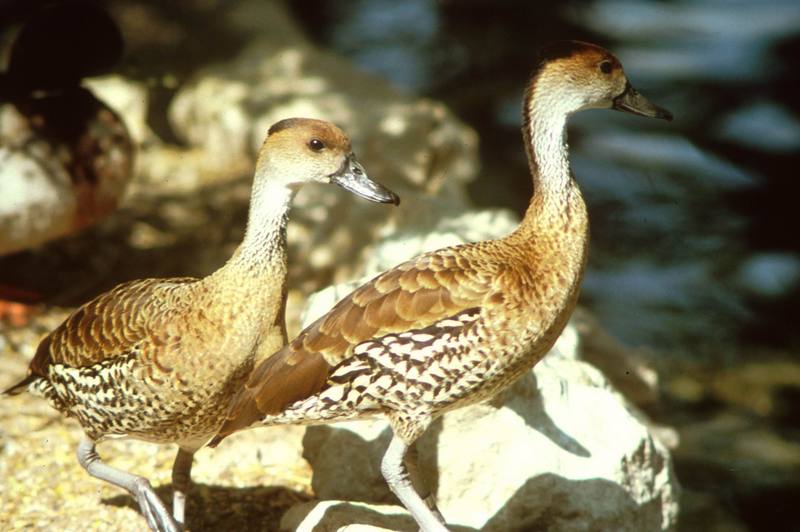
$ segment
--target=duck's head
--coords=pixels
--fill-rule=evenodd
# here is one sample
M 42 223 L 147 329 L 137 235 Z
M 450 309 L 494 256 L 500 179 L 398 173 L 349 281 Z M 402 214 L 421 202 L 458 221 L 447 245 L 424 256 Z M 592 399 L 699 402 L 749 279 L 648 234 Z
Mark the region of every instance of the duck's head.
M 357 195 L 374 202 L 399 204 L 399 197 L 384 186 L 370 179 L 352 151 L 349 139 L 340 128 L 326 121 L 303 118 L 288 118 L 275 123 L 269 130 L 268 135 L 259 153 L 256 176 L 294 188 L 310 182 L 333 183 Z
M 613 54 L 599 46 L 579 41 L 558 41 L 543 47 L 540 52 L 540 62 L 532 81 L 530 91 L 536 93 L 536 98 L 549 94 L 548 100 L 566 114 L 585 109 L 596 108 L 610 108 L 643 116 L 668 120 L 672 120 L 672 113 L 652 103 L 634 89 L 626 77 L 620 62 Z

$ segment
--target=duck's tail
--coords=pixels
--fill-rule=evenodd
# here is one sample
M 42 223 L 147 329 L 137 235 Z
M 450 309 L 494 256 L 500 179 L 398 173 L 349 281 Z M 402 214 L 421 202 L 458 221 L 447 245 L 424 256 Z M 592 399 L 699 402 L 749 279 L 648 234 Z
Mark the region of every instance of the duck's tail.
M 25 378 L 21 381 L 14 385 L 13 385 L 2 392 L 3 395 L 17 395 L 26 391 L 31 383 L 33 383 L 39 376 L 31 374 Z

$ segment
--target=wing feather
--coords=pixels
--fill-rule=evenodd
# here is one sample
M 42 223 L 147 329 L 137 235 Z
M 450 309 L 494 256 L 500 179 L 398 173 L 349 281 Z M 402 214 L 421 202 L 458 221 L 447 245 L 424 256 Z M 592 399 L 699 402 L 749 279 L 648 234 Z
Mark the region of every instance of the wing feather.
M 325 315 L 305 329 L 288 345 L 260 364 L 234 400 L 226 423 L 215 443 L 226 435 L 251 425 L 266 415 L 278 414 L 291 404 L 317 393 L 324 387 L 333 368 L 353 354 L 353 349 L 360 343 L 392 333 L 424 328 L 467 309 L 478 308 L 493 304 L 490 296 L 498 289 L 497 280 L 500 266 L 483 258 L 466 256 L 471 248 L 466 246 L 436 251 L 395 267 L 358 288 L 339 302 Z
M 163 303 L 162 298 L 165 288 L 196 281 L 192 278 L 175 278 L 171 279 L 145 279 L 122 284 L 86 303 L 68 317 L 64 322 L 41 341 L 29 368 L 29 375 L 47 376 L 47 368 L 54 363 L 76 368 L 90 366 L 130 352 L 143 341 L 158 344 L 159 340 L 149 332 L 158 328 L 157 322 L 163 322 L 163 315 L 158 312 Z

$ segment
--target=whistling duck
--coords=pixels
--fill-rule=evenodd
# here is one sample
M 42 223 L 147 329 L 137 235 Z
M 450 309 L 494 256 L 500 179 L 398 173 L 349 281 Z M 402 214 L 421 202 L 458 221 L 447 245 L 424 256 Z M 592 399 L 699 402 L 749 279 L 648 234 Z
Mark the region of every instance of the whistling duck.
M 523 135 L 533 181 L 533 196 L 519 228 L 504 238 L 436 250 L 390 269 L 351 293 L 274 355 L 259 363 L 232 402 L 229 417 L 211 446 L 232 432 L 255 424 L 318 423 L 377 416 L 387 417 L 394 434 L 382 462 L 382 473 L 395 494 L 425 532 L 447 530 L 431 496 L 417 494 L 410 481 L 404 460 L 414 459 L 408 449 L 435 418 L 450 410 L 491 397 L 534 366 L 550 349 L 565 326 L 575 306 L 587 259 L 588 225 L 586 206 L 570 170 L 565 128 L 568 115 L 587 108 L 610 108 L 656 118 L 671 119 L 670 113 L 649 102 L 631 87 L 618 60 L 602 47 L 580 42 L 559 42 L 544 48 L 525 93 L 523 109 Z
M 34 14 L 13 42 L 7 71 L 0 75 L 0 255 L 22 251 L 76 232 L 100 221 L 115 209 L 132 175 L 133 146 L 127 130 L 119 116 L 80 84 L 81 78 L 108 71 L 122 54 L 122 39 L 114 22 L 97 5 L 70 3 L 65 5 L 49 5 Z M 36 300 L 37 296 L 15 288 L 0 286 L 0 317 L 18 325 L 26 322 L 24 306 L 18 303 Z
M 26 378 L 5 393 L 29 391 L 43 395 L 59 411 L 78 420 L 85 433 L 77 449 L 79 463 L 93 476 L 125 489 L 135 497 L 151 529 L 173 531 L 184 522 L 185 493 L 189 485 L 193 453 L 221 428 L 231 396 L 244 382 L 258 353 L 272 353 L 286 343 L 284 320 L 287 269 L 286 246 L 287 213 L 296 188 L 308 182 L 334 183 L 373 202 L 399 203 L 395 194 L 369 179 L 351 151 L 350 142 L 341 130 L 328 122 L 308 119 L 285 119 L 272 126 L 258 156 L 245 237 L 226 265 L 204 279 L 184 278 L 135 280 L 118 286 L 83 305 L 40 342 Z M 146 479 L 105 465 L 96 452 L 96 443 L 108 437 L 128 437 L 159 443 L 178 443 L 179 449 L 173 468 L 173 520 Z

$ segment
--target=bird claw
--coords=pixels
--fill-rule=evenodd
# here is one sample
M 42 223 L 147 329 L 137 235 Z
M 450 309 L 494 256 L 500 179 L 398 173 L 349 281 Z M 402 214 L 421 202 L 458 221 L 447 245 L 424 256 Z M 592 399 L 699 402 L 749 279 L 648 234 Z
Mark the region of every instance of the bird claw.
M 441 525 L 445 531 L 450 530 L 447 528 L 447 524 L 442 514 L 438 508 L 436 502 L 435 496 L 432 494 L 422 499 L 428 507 Z M 428 532 L 428 531 L 420 527 L 419 532 Z
M 136 497 L 138 503 L 141 511 L 148 525 L 153 532 L 182 532 L 182 528 L 176 523 L 160 499 L 153 490 L 147 481 L 137 486 L 138 490 Z

